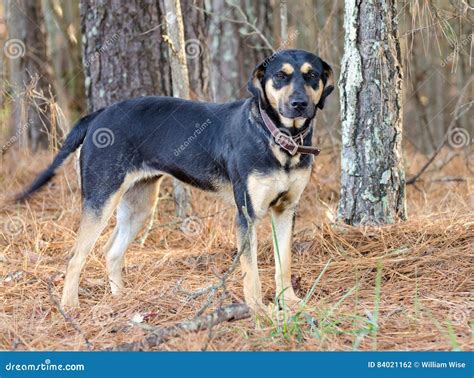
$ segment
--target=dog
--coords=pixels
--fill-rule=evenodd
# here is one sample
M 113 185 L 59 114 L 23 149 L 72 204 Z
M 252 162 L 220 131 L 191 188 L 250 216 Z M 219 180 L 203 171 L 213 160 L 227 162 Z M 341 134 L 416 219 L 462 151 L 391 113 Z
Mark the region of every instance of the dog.
M 290 49 L 278 52 L 257 65 L 250 77 L 247 87 L 252 97 L 224 104 L 191 101 L 170 97 L 140 97 L 120 102 L 87 115 L 78 122 L 68 135 L 53 162 L 17 199 L 24 200 L 49 181 L 68 156 L 82 145 L 80 160 L 82 199 L 82 214 L 77 238 L 68 262 L 61 302 L 63 306 L 77 307 L 80 275 L 87 257 L 113 213 L 117 209 L 117 224 L 106 246 L 106 263 L 112 295 L 119 295 L 123 288 L 122 269 L 125 252 L 151 214 L 161 178 L 170 176 L 197 188 L 221 194 L 234 202 L 236 207 L 237 246 L 240 254 L 245 301 L 254 312 L 263 307 L 261 287 L 257 264 L 257 247 L 256 224 L 271 211 L 278 249 L 275 253 L 275 277 L 277 294 L 288 304 L 298 304 L 301 300 L 295 295 L 291 282 L 291 246 L 296 207 L 309 180 L 314 157 L 320 151 L 311 144 L 317 109 L 323 109 L 326 99 L 333 90 L 333 72 L 330 66 L 315 54 L 301 50 Z

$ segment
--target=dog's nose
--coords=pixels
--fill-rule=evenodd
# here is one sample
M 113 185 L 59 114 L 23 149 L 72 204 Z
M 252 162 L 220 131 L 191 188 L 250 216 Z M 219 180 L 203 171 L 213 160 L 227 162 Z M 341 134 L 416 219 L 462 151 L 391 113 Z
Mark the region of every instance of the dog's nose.
M 295 99 L 290 101 L 290 104 L 292 108 L 298 110 L 302 110 L 306 108 L 308 104 L 308 102 L 304 100 L 299 99 Z

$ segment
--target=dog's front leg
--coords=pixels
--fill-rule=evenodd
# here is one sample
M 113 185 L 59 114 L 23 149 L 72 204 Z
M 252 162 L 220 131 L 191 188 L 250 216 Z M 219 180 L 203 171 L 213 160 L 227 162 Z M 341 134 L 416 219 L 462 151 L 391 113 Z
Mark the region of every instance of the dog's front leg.
M 238 250 L 242 252 L 240 259 L 243 276 L 244 295 L 246 304 L 256 313 L 264 310 L 261 288 L 261 283 L 259 278 L 257 258 L 257 246 L 256 227 L 255 222 L 252 221 L 245 216 L 240 210 L 236 220 L 237 242 Z
M 272 209 L 272 215 L 274 223 L 276 242 L 274 245 L 275 269 L 276 293 L 281 305 L 288 305 L 290 308 L 298 306 L 301 301 L 294 292 L 291 281 L 291 252 L 292 236 L 295 210 L 294 207 L 289 207 L 285 209 Z

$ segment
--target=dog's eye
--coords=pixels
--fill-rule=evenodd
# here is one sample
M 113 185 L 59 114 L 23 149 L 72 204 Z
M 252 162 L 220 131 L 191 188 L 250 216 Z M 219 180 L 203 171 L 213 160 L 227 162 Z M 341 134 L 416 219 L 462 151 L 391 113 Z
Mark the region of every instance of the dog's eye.
M 320 76 L 319 75 L 318 73 L 314 71 L 310 71 L 308 74 L 308 76 L 312 79 L 316 79 Z
M 282 71 L 277 71 L 279 72 L 275 73 L 274 77 L 279 80 L 282 80 L 286 78 L 287 77 L 286 73 L 285 73 Z

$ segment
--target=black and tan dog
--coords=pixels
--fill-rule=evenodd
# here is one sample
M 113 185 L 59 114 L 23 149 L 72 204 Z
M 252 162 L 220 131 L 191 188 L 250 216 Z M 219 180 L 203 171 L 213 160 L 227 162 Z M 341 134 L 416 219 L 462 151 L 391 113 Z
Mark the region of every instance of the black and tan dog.
M 287 303 L 299 302 L 291 286 L 291 243 L 295 209 L 302 193 L 308 182 L 314 157 L 318 150 L 310 145 L 317 108 L 322 109 L 326 98 L 333 91 L 331 67 L 317 56 L 301 50 L 285 50 L 272 56 L 256 67 L 248 83 L 252 98 L 224 104 L 197 102 L 168 97 L 142 97 L 121 102 L 95 112 L 81 119 L 67 137 L 60 151 L 51 164 L 18 199 L 25 199 L 52 178 L 56 170 L 70 154 L 82 144 L 80 161 L 83 199 L 83 212 L 76 242 L 68 265 L 61 304 L 68 306 L 79 306 L 78 293 L 80 274 L 87 257 L 115 209 L 117 209 L 117 225 L 106 247 L 106 259 L 112 294 L 119 294 L 123 287 L 122 268 L 124 253 L 150 215 L 161 176 L 169 175 L 201 189 L 229 195 L 236 204 L 237 240 L 238 248 L 245 248 L 241 255 L 245 302 L 254 309 L 262 305 L 261 287 L 257 265 L 257 252 L 256 223 L 271 210 L 280 254 L 275 256 L 277 293 L 281 293 Z M 249 235 L 249 243 L 243 243 L 244 235 Z

